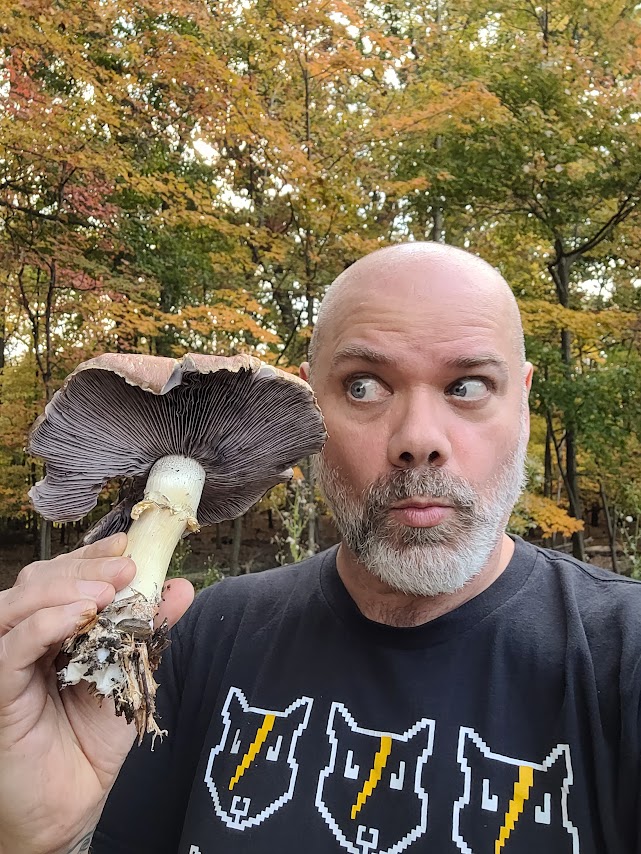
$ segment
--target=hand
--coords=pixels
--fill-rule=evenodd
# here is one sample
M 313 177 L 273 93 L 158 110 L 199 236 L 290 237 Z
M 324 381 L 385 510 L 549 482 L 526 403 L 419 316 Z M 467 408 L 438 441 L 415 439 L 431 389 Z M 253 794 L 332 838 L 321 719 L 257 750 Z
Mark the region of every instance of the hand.
M 115 714 L 111 700 L 100 705 L 88 692 L 84 683 L 59 690 L 55 663 L 63 641 L 82 623 L 113 600 L 116 591 L 126 586 L 136 573 L 132 560 L 121 557 L 127 542 L 126 534 L 119 534 L 54 559 L 32 564 L 21 571 L 13 588 L 0 592 L 0 854 L 46 854 L 69 850 L 72 844 L 96 825 L 108 793 L 133 742 L 136 730 Z M 194 595 L 192 585 L 184 579 L 173 579 L 169 590 L 165 590 L 158 619 L 173 625 L 190 605 Z

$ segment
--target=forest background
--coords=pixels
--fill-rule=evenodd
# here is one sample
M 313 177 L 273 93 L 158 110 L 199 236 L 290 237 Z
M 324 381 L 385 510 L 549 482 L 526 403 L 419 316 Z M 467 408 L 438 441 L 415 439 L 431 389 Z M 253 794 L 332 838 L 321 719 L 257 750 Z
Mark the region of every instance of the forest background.
M 81 361 L 106 350 L 180 356 L 185 352 L 250 353 L 292 371 L 304 357 L 321 297 L 332 279 L 360 256 L 385 244 L 414 239 L 448 242 L 479 254 L 500 269 L 514 290 L 523 314 L 529 358 L 536 366 L 532 398 L 533 426 L 528 458 L 529 486 L 510 521 L 512 531 L 586 558 L 605 550 L 613 569 L 641 577 L 641 101 L 641 22 L 636 4 L 617 0 L 496 1 L 489 10 L 475 0 L 302 0 L 4 0 L 0 29 L 0 559 L 2 587 L 25 561 L 75 545 L 85 523 L 54 529 L 37 520 L 26 493 L 42 475 L 42 465 L 24 452 L 28 429 L 68 373 Z M 220 571 L 250 571 L 311 553 L 335 537 L 304 463 L 290 487 L 276 489 L 242 520 L 182 544 L 173 571 L 192 570 L 211 581 Z M 115 493 L 107 488 L 94 517 L 105 512 Z

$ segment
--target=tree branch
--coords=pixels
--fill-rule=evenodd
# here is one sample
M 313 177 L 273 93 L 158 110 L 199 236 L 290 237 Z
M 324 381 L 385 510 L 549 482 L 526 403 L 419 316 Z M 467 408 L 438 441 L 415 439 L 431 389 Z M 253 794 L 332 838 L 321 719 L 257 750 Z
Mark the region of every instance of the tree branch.
M 561 447 L 560 443 L 557 439 L 554 430 L 550 413 L 546 406 L 545 412 L 546 422 L 548 427 L 549 433 L 554 445 L 558 468 L 562 478 L 567 494 L 572 506 L 576 506 L 576 499 L 562 464 L 561 455 Z
M 91 227 L 89 222 L 76 217 L 72 214 L 62 216 L 58 213 L 54 214 L 49 214 L 30 208 L 14 204 L 0 199 L 0 206 L 8 209 L 12 211 L 17 211 L 24 214 L 29 217 L 58 223 L 65 226 L 77 226 L 85 228 Z

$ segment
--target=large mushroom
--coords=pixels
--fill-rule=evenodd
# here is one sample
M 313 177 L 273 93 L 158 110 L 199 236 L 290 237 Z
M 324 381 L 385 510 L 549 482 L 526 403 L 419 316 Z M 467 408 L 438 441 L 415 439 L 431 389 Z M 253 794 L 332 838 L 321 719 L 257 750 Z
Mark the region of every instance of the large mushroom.
M 204 525 L 239 517 L 271 487 L 290 478 L 295 461 L 321 449 L 325 439 L 323 419 L 310 387 L 298 378 L 249 356 L 220 357 L 189 354 L 180 359 L 109 353 L 82 363 L 68 378 L 31 429 L 29 450 L 46 461 L 46 477 L 28 493 L 36 510 L 50 521 L 78 521 L 95 507 L 103 486 L 116 477 L 125 479 L 121 502 L 96 524 L 84 541 L 93 541 L 121 530 L 129 533 L 126 553 L 137 565 L 136 577 L 99 615 L 64 645 L 71 658 L 59 675 L 63 686 L 86 680 L 97 697 L 113 696 L 117 713 L 135 721 L 140 740 L 146 731 L 156 735 L 161 732 L 154 718 L 156 685 L 153 674 L 166 643 L 166 628 L 153 629 L 153 621 L 171 556 L 180 538 Z

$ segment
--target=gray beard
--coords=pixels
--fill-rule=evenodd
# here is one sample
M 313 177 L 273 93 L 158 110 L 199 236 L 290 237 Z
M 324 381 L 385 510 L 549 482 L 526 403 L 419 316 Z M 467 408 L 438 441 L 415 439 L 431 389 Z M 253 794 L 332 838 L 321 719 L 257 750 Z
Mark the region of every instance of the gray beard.
M 422 596 L 433 596 L 456 592 L 482 571 L 501 539 L 512 510 L 526 484 L 525 465 L 527 439 L 523 430 L 517 446 L 481 494 L 467 481 L 439 468 L 406 469 L 377 479 L 358 501 L 338 469 L 328 466 L 322 454 L 313 459 L 316 480 L 333 514 L 336 525 L 344 543 L 363 566 L 392 589 L 407 594 Z M 417 496 L 445 499 L 455 507 L 448 519 L 434 527 L 420 528 L 399 524 L 389 517 L 391 504 Z

